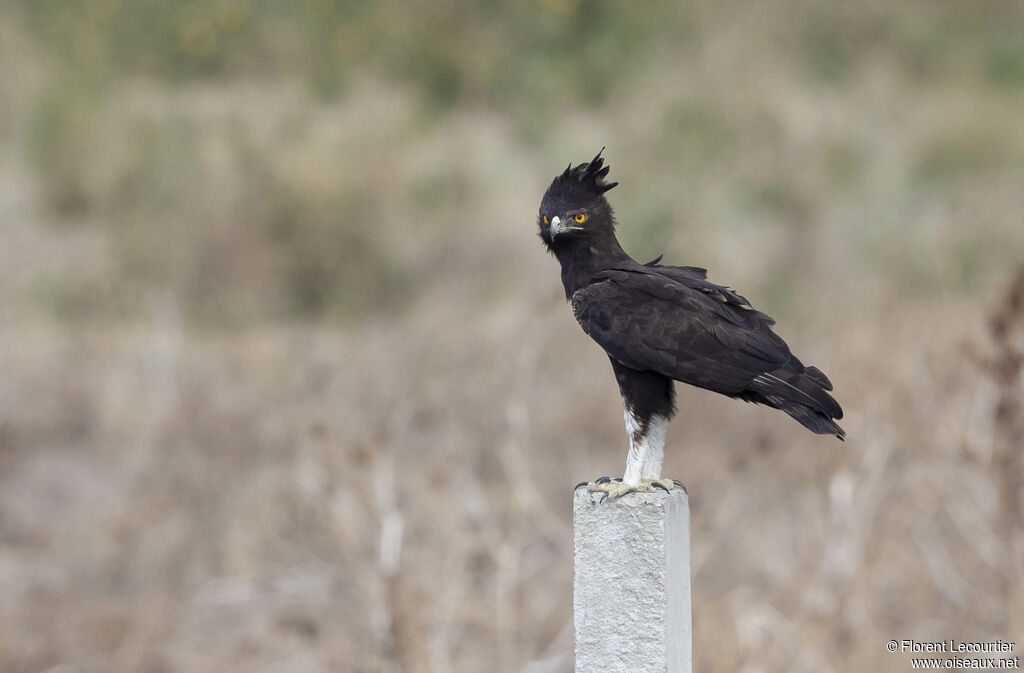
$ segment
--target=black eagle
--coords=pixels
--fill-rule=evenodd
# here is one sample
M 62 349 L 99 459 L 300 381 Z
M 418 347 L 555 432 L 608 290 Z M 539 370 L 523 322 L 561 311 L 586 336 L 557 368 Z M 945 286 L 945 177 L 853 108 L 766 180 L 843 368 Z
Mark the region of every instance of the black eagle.
M 604 194 L 619 183 L 603 181 L 609 171 L 599 153 L 592 161 L 568 168 L 553 180 L 542 199 L 538 219 L 541 239 L 559 261 L 566 298 L 583 330 L 607 352 L 623 398 L 630 447 L 622 480 L 600 479 L 590 487 L 616 494 L 655 487 L 672 488 L 674 483 L 660 478 L 667 421 L 675 414 L 674 380 L 784 411 L 813 432 L 844 438 L 844 430 L 832 420 L 842 418 L 842 408 L 829 393 L 833 385 L 820 369 L 803 364 L 771 328 L 775 320 L 753 308 L 746 299 L 727 287 L 708 282 L 705 268 L 660 265 L 661 257 L 642 265 L 627 255 L 616 238 L 614 214 Z

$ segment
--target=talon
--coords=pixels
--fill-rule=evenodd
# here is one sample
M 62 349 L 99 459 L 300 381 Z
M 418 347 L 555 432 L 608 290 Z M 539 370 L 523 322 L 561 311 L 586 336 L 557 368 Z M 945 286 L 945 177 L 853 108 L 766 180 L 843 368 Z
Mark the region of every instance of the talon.
M 686 486 L 681 481 L 674 479 L 673 478 L 673 483 L 678 487 L 688 494 L 688 491 Z
M 624 480 L 620 477 L 618 477 L 611 480 L 618 483 L 620 483 Z
M 622 479 L 613 479 L 608 476 L 602 476 L 587 485 L 587 490 L 593 493 L 599 493 L 603 494 L 599 502 L 604 502 L 610 496 L 612 500 L 624 496 L 628 493 L 632 493 L 636 491 L 642 491 L 644 487 L 634 487 L 626 486 Z
M 580 488 L 581 487 L 585 486 L 590 482 L 586 481 L 581 481 L 575 486 L 573 490 L 574 492 Z
M 671 479 L 665 478 L 663 479 L 654 479 L 649 481 L 645 480 L 643 483 L 649 486 L 648 490 L 652 491 L 657 488 L 668 492 L 676 488 L 681 488 L 685 491 L 685 487 L 682 486 L 681 482 Z

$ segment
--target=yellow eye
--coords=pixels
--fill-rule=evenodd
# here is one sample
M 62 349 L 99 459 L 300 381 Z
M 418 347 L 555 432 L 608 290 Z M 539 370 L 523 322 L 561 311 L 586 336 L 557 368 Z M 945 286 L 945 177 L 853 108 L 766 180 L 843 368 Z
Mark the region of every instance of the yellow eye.
M 583 213 L 579 213 L 574 216 L 574 221 L 578 223 L 582 223 L 586 220 L 587 216 Z
M 543 216 L 543 220 L 544 224 L 550 224 L 550 220 L 548 216 Z

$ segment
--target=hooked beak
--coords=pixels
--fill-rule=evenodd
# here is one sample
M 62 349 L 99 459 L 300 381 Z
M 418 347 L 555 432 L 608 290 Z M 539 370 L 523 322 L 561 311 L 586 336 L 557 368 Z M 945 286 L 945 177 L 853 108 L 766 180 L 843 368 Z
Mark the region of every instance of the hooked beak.
M 559 216 L 555 216 L 551 218 L 549 226 L 549 239 L 554 240 L 557 235 L 561 230 L 561 222 Z
M 583 227 L 564 225 L 558 215 L 551 218 L 549 226 L 549 235 L 551 240 L 554 240 L 558 234 L 569 231 L 582 231 Z

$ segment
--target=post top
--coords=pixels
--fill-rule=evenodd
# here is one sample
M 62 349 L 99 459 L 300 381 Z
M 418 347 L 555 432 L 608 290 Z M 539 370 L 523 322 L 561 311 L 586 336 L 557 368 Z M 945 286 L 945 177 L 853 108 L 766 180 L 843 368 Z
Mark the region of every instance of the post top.
M 591 491 L 582 485 L 574 493 L 574 500 L 577 506 L 582 505 L 632 508 L 653 505 L 664 508 L 670 500 L 674 502 L 688 502 L 688 494 L 684 489 L 678 488 L 668 491 L 661 489 L 656 489 L 652 491 L 634 491 L 618 497 L 613 497 L 604 492 L 598 491 Z

